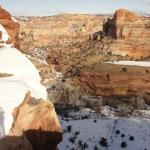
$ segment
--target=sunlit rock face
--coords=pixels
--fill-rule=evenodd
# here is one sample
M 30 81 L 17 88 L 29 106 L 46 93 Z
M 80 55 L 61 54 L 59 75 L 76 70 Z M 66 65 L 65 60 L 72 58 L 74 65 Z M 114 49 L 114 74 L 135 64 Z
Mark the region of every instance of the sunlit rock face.
M 145 39 L 150 37 L 149 25 L 149 21 L 150 22 L 148 17 L 146 18 L 145 16 L 145 18 L 134 13 L 127 10 L 122 9 L 118 9 L 120 10 L 117 10 L 114 16 L 114 19 L 116 23 L 116 32 L 118 39 L 119 37 L 124 38 L 145 38 Z
M 113 54 L 124 56 L 131 56 L 131 57 L 140 59 L 141 58 L 146 58 L 150 56 L 150 50 L 149 52 L 150 43 L 150 39 L 149 41 L 150 35 L 150 21 L 149 17 L 141 16 L 129 11 L 125 9 L 117 9 L 112 19 L 108 19 L 104 27 L 104 31 L 106 35 L 112 37 L 116 39 L 116 41 L 112 43 L 109 47 Z
M 57 118 L 57 117 L 54 106 L 53 105 L 51 101 L 44 101 L 41 99 L 36 99 L 31 97 L 30 93 L 28 93 L 25 98 L 23 102 L 15 109 L 13 113 L 14 121 L 11 129 L 9 134 L 12 135 L 22 136 L 24 134 L 32 145 L 33 149 L 40 150 L 46 150 L 50 149 L 54 150 L 57 148 L 57 144 L 62 140 L 61 127 Z
M 0 8 L 0 25 L 1 23 L 0 29 L 2 25 L 8 33 L 10 37 L 8 39 L 7 36 L 4 35 L 4 36 L 0 36 L 0 45 L 4 44 L 5 43 L 10 44 L 11 42 L 13 46 L 17 48 L 19 48 L 20 47 L 19 42 L 19 29 L 20 27 L 16 20 L 12 17 L 10 13 L 5 10 L 1 7 Z M 1 35 L 1 32 L 0 34 Z

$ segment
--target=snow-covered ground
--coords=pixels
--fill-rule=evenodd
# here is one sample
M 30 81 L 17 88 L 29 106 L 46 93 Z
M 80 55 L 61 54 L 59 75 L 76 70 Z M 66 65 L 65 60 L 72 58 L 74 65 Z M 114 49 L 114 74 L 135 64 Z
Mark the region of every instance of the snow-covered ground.
M 112 62 L 104 62 L 106 63 L 113 64 L 124 65 L 137 66 L 146 67 L 150 67 L 150 61 L 114 61 Z
M 37 70 L 34 65 L 30 62 L 30 60 L 26 58 L 24 54 L 23 54 L 18 50 L 17 49 L 6 46 L 7 47 L 0 48 L 0 74 L 7 74 L 12 75 L 8 77 L 8 76 L 1 78 L 0 79 L 0 138 L 7 134 L 8 134 L 9 131 L 11 127 L 13 120 L 12 113 L 15 107 L 19 106 L 23 100 L 26 94 L 30 91 L 32 96 L 36 98 L 40 98 L 47 99 L 47 93 L 45 87 L 40 83 L 41 79 Z M 6 30 L 1 26 L 0 27 L 0 31 L 2 31 L 2 39 L 5 43 L 9 37 Z
M 104 110 L 104 114 L 106 111 L 106 115 L 101 115 L 84 109 L 84 110 L 77 112 L 72 113 L 70 117 L 68 118 L 60 117 L 61 125 L 62 123 L 63 133 L 63 140 L 59 145 L 60 150 L 80 150 L 84 149 L 89 150 L 119 150 L 123 149 L 130 150 L 150 150 L 150 119 L 145 118 L 135 117 L 126 118 L 116 117 L 112 114 L 112 115 L 108 114 L 109 111 Z M 106 138 L 105 146 L 101 144 L 100 145 L 100 140 L 102 143 L 102 138 Z M 122 142 L 122 145 L 126 145 L 125 147 L 121 146 Z

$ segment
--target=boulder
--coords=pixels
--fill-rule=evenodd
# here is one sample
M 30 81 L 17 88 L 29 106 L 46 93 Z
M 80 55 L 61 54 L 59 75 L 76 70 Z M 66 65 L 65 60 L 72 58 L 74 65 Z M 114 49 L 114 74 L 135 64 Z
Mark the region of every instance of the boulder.
M 55 110 L 55 109 L 51 101 L 45 101 L 41 99 L 38 100 L 30 96 L 30 93 L 28 93 L 25 98 L 23 102 L 14 110 L 13 115 L 14 119 L 12 127 L 10 131 L 9 135 L 12 136 L 20 137 L 25 136 L 34 149 L 32 150 L 47 150 L 51 149 L 52 150 L 56 150 L 57 148 L 58 143 L 62 140 L 62 134 L 61 127 L 58 120 Z

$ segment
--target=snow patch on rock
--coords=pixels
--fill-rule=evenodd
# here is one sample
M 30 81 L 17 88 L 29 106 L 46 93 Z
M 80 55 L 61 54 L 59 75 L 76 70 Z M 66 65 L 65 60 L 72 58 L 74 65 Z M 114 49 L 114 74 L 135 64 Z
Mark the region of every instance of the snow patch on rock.
M 36 98 L 48 99 L 47 98 L 47 93 L 45 87 L 40 83 L 41 79 L 37 70 L 33 64 L 26 58 L 24 54 L 23 54 L 18 50 L 14 48 L 10 48 L 6 47 L 4 48 L 0 48 L 0 73 L 12 74 L 13 76 L 10 77 L 0 78 L 0 138 L 8 134 L 12 124 L 13 120 L 12 113 L 15 107 L 17 107 L 23 100 L 26 94 L 30 91 L 32 96 Z
M 9 36 L 7 32 L 4 27 L 0 24 L 0 30 L 2 33 L 2 37 L 0 41 L 5 42 L 7 42 L 9 38 Z

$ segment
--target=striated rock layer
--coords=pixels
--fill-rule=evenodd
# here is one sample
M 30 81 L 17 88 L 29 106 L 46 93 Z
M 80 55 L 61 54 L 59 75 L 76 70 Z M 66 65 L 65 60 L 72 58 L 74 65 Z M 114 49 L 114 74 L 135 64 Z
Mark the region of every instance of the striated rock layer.
M 112 19 L 108 19 L 104 27 L 104 31 L 106 35 L 111 37 L 116 38 L 116 39 L 113 44 L 109 45 L 109 47 L 113 54 L 116 54 L 124 56 L 130 56 L 134 58 L 148 58 L 150 55 L 150 18 L 148 17 L 140 16 L 127 10 L 123 9 L 118 9 L 115 13 L 113 18 Z
M 58 144 L 62 139 L 61 127 L 57 118 L 56 112 L 54 107 L 51 101 L 44 101 L 39 99 L 39 100 L 36 99 L 31 97 L 30 93 L 28 93 L 25 98 L 21 105 L 15 109 L 13 113 L 14 121 L 11 129 L 9 135 L 14 136 L 25 136 L 31 144 L 33 148 L 33 150 L 47 150 L 51 149 L 52 150 L 56 150 Z
M 117 61 L 120 60 L 150 60 L 150 17 L 138 15 L 125 9 L 118 9 L 114 15 L 86 15 L 64 14 L 48 17 L 19 17 L 17 18 L 21 25 L 20 35 L 21 47 L 22 51 L 32 56 L 38 67 L 43 78 L 44 83 L 48 86 L 49 97 L 53 97 L 53 101 L 57 102 L 61 101 L 62 102 L 74 103 L 76 104 L 87 99 L 95 99 L 101 97 L 107 97 L 116 99 L 121 96 L 125 99 L 129 96 L 133 97 L 140 93 L 147 93 L 149 98 L 150 88 L 149 80 L 150 72 L 149 68 L 145 67 L 125 66 L 106 64 L 101 62 Z M 53 70 L 50 65 L 54 66 L 54 70 L 62 75 L 58 80 L 64 81 L 59 83 L 53 79 Z M 49 85 L 50 81 L 52 84 L 51 80 L 53 80 L 53 85 Z M 148 97 L 144 100 L 148 101 Z M 42 60 L 42 62 L 36 60 Z M 46 64 L 42 63 L 47 62 Z

